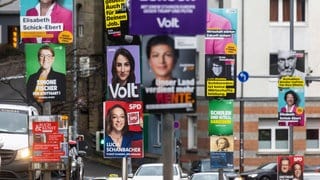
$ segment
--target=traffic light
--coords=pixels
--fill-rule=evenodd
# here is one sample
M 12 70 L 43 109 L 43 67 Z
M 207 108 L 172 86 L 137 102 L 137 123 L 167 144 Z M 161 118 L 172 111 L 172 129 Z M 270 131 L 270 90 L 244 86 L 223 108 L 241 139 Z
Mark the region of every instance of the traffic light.
M 18 46 L 19 36 L 19 27 L 17 26 L 10 26 L 9 29 L 9 41 L 8 41 L 11 46 L 15 48 L 19 47 Z
M 95 148 L 96 146 L 96 151 L 103 151 L 104 149 L 104 135 L 103 131 L 96 131 L 96 138 L 95 142 L 96 144 Z

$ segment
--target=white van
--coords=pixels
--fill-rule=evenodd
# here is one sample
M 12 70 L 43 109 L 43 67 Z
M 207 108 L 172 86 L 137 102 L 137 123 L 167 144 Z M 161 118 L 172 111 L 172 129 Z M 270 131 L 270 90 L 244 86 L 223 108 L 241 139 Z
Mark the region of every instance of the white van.
M 17 105 L 9 104 L 0 104 L 0 156 L 1 160 L 0 175 L 0 179 L 24 179 L 28 177 L 28 171 L 31 160 L 31 153 L 29 148 L 28 137 L 28 122 L 29 116 L 35 115 L 39 114 L 36 108 L 32 106 Z

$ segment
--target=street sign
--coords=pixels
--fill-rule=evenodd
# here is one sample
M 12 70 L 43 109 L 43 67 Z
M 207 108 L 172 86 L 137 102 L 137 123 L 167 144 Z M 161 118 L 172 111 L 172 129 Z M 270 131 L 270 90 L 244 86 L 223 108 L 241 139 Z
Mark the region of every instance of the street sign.
M 238 74 L 238 78 L 240 82 L 246 82 L 249 78 L 249 74 L 245 71 L 243 71 Z

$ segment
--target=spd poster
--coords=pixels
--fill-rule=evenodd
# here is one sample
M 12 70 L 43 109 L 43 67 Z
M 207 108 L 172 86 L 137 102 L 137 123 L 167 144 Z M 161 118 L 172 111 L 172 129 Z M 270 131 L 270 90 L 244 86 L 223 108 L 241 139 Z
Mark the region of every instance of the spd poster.
M 304 162 L 304 158 L 303 156 L 295 155 L 290 155 L 288 156 L 278 156 L 277 161 L 278 165 L 277 166 L 277 180 L 303 180 Z
M 138 158 L 143 158 L 144 154 L 143 153 L 143 108 L 142 101 L 124 102 L 126 101 L 105 101 L 103 105 L 104 129 L 104 158 L 121 158 L 125 157 Z

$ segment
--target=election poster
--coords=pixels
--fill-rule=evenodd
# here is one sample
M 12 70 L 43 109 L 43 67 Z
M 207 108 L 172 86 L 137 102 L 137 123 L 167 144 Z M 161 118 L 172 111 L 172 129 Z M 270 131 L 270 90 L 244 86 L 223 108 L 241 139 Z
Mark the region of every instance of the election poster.
M 104 12 L 105 26 L 107 33 L 109 39 L 112 40 L 122 37 L 127 34 L 130 34 L 128 33 L 129 23 L 128 18 L 129 4 L 128 0 L 115 0 L 117 1 L 104 0 Z
M 108 100 L 124 100 L 128 101 L 136 100 L 134 101 L 140 100 L 141 95 L 140 90 L 141 79 L 140 76 L 140 47 L 136 45 L 124 45 L 120 46 L 106 46 L 107 57 L 106 62 L 107 68 L 106 66 L 108 76 L 107 77 L 108 94 L 107 97 Z
M 28 100 L 40 103 L 52 101 L 65 101 L 66 97 L 66 57 L 65 46 L 61 44 L 25 44 L 26 70 L 26 76 L 27 96 Z
M 297 76 L 285 76 L 280 79 L 278 83 L 279 90 L 278 101 L 278 124 L 281 126 L 304 126 L 305 122 L 305 106 L 304 85 L 304 81 L 301 77 Z
M 228 99 L 236 99 L 236 73 L 237 68 L 236 64 L 237 58 L 237 10 L 235 9 L 209 8 L 207 12 L 207 19 L 205 41 L 205 95 L 207 99 L 221 98 Z
M 304 162 L 304 157 L 299 155 L 290 155 L 288 156 L 278 156 L 277 161 L 277 173 L 277 180 L 303 180 Z
M 188 35 L 205 34 L 206 11 L 207 7 L 207 2 L 202 0 L 184 1 L 164 1 L 146 0 L 142 1 L 132 0 L 129 2 L 130 6 L 130 21 L 129 28 L 130 34 L 139 34 L 143 35 L 160 34 Z
M 68 44 L 73 42 L 73 0 L 55 1 L 49 1 L 52 3 L 49 5 L 41 1 L 35 0 L 20 0 L 20 29 L 22 41 L 24 43 L 64 43 Z M 46 6 L 48 10 L 44 10 L 45 8 L 40 9 L 41 6 Z
M 205 94 L 207 99 L 221 98 L 228 99 L 235 99 L 236 97 L 236 55 L 205 55 L 205 84 L 206 82 L 205 90 Z
M 104 158 L 122 158 L 126 157 L 137 158 L 143 158 L 144 154 L 143 149 L 143 108 L 142 101 L 134 101 L 130 102 L 124 101 L 106 101 L 103 103 L 104 135 Z
M 234 167 L 233 160 L 234 159 L 233 152 L 210 152 L 210 167 L 213 168 L 217 169 L 222 168 L 226 169 L 227 168 L 232 168 Z
M 209 54 L 213 55 L 220 54 L 237 54 L 237 10 L 235 9 L 212 8 L 209 7 L 207 14 L 207 19 L 205 41 L 205 54 Z
M 228 135 L 232 135 L 233 133 L 233 127 L 234 123 L 233 116 L 234 111 L 233 108 L 233 100 L 224 100 L 220 99 L 222 100 L 213 100 L 209 101 L 209 105 L 208 120 L 209 120 L 208 125 L 209 136 L 214 135 L 222 136 Z
M 59 115 L 52 115 L 50 116 L 31 116 L 29 123 L 29 139 L 30 145 L 32 149 L 32 163 L 40 162 L 53 163 L 59 163 L 64 162 L 63 159 L 66 160 L 68 157 L 68 122 L 63 116 Z
M 270 75 L 291 76 L 297 76 L 304 77 L 305 75 L 305 54 L 303 50 L 297 50 L 293 51 L 287 50 L 279 50 L 278 52 L 270 54 L 270 63 L 269 73 Z
M 142 82 L 143 86 L 142 91 L 142 96 L 145 108 L 144 107 L 145 112 L 162 113 L 165 111 L 174 112 L 194 112 L 196 108 L 196 84 L 195 71 L 196 49 L 196 37 L 190 37 L 176 36 L 176 37 L 165 35 L 156 35 L 154 36 L 143 36 L 142 41 Z

